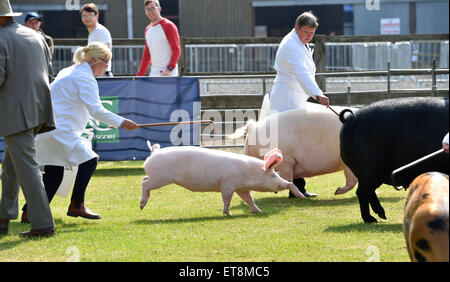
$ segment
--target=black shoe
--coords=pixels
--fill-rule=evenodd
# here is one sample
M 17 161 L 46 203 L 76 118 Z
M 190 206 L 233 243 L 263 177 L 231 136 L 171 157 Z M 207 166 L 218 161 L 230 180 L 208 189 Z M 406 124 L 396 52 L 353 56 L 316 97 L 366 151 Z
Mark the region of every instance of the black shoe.
M 1 219 L 0 217 L 0 234 L 6 234 L 8 233 L 9 225 L 9 221 L 11 220 L 7 219 Z
M 300 192 L 306 196 L 305 194 L 306 192 L 306 188 L 305 190 L 306 183 L 304 179 L 305 178 L 297 178 L 293 180 L 293 184 L 297 187 Z M 293 192 L 289 191 L 289 198 L 297 198 L 291 193 Z
M 30 222 L 27 216 L 27 212 L 24 211 L 22 214 L 21 219 L 21 223 L 30 223 Z
M 318 194 L 307 192 L 309 191 L 305 191 L 303 194 L 305 197 L 309 198 L 313 198 L 318 197 Z
M 55 235 L 55 229 L 52 227 L 48 228 L 31 230 L 27 232 L 20 232 L 19 235 L 21 237 L 29 238 L 38 237 L 50 237 L 54 235 Z
M 318 197 L 318 194 L 307 192 L 309 191 L 299 191 L 307 198 L 313 198 Z M 290 191 L 289 193 L 289 198 L 296 198 Z

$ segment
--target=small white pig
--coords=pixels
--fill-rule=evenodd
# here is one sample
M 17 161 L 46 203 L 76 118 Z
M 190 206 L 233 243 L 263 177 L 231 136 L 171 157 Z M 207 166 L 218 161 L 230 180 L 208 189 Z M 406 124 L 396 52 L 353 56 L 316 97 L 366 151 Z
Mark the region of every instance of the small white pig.
M 230 216 L 229 207 L 233 193 L 236 192 L 246 204 L 250 206 L 253 212 L 257 213 L 261 212 L 254 202 L 250 190 L 265 192 L 275 192 L 288 189 L 297 197 L 304 199 L 305 197 L 294 184 L 283 179 L 274 171 L 274 167 L 282 161 L 282 156 L 280 151 L 276 149 L 267 154 L 264 161 L 251 156 L 223 151 L 191 146 L 169 147 L 160 149 L 158 144 L 153 146 L 147 141 L 151 154 L 144 163 L 144 168 L 147 175 L 143 178 L 142 189 L 142 198 L 140 204 L 141 210 L 145 207 L 150 196 L 150 191 L 174 183 L 194 192 L 221 192 L 224 204 L 223 213 Z

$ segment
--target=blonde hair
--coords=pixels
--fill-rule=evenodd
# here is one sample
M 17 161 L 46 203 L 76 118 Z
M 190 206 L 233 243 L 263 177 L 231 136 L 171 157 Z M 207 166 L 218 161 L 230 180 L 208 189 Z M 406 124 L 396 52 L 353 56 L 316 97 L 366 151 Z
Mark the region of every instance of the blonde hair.
M 90 60 L 93 58 L 102 59 L 100 60 L 110 61 L 112 57 L 112 54 L 109 48 L 104 43 L 98 42 L 93 42 L 88 45 L 84 47 L 78 47 L 78 48 L 75 52 L 73 58 L 73 62 L 76 64 L 80 64 Z

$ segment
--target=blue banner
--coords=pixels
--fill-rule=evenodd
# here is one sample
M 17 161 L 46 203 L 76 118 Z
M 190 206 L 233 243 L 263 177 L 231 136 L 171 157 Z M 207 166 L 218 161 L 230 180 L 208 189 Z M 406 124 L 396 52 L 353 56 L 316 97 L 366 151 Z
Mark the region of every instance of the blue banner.
M 109 110 L 125 118 L 130 119 L 139 124 L 145 124 L 200 120 L 200 96 L 198 79 L 181 77 L 126 77 L 116 78 L 97 78 L 103 106 Z M 89 132 L 95 133 L 92 140 L 93 150 L 100 156 L 100 160 L 107 161 L 114 160 L 142 160 L 149 156 L 149 150 L 146 143 L 147 139 L 153 144 L 157 143 L 164 147 L 176 145 L 200 145 L 200 124 L 186 125 L 143 127 L 132 131 L 122 129 L 110 129 L 108 125 L 103 124 L 97 121 L 92 120 L 87 124 L 86 137 L 90 136 Z M 4 139 L 0 138 L 0 162 L 3 158 L 4 148 Z

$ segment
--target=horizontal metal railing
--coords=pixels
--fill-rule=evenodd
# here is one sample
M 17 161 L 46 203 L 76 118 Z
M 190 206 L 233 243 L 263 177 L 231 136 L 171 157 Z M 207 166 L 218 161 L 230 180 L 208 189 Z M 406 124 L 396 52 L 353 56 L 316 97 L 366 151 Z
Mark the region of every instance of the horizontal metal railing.
M 324 49 L 324 61 L 318 65 L 318 71 L 363 70 L 383 69 L 389 60 L 393 68 L 419 68 L 428 67 L 433 59 L 437 59 L 437 67 L 442 68 L 448 67 L 449 49 L 448 36 L 442 35 L 417 35 L 413 36 L 372 36 L 341 36 L 331 37 L 325 36 Z M 182 74 L 209 73 L 255 73 L 274 72 L 273 66 L 280 39 L 276 38 L 182 38 L 182 57 L 179 62 Z M 144 48 L 144 39 L 114 39 L 112 68 L 115 75 L 136 75 Z M 87 44 L 86 40 L 80 39 L 55 39 L 54 69 L 57 71 L 72 64 L 72 56 L 77 46 Z M 410 41 L 387 41 L 395 38 L 402 40 L 410 39 Z M 310 43 L 311 48 L 315 48 L 315 43 Z M 377 42 L 369 42 L 370 37 Z

